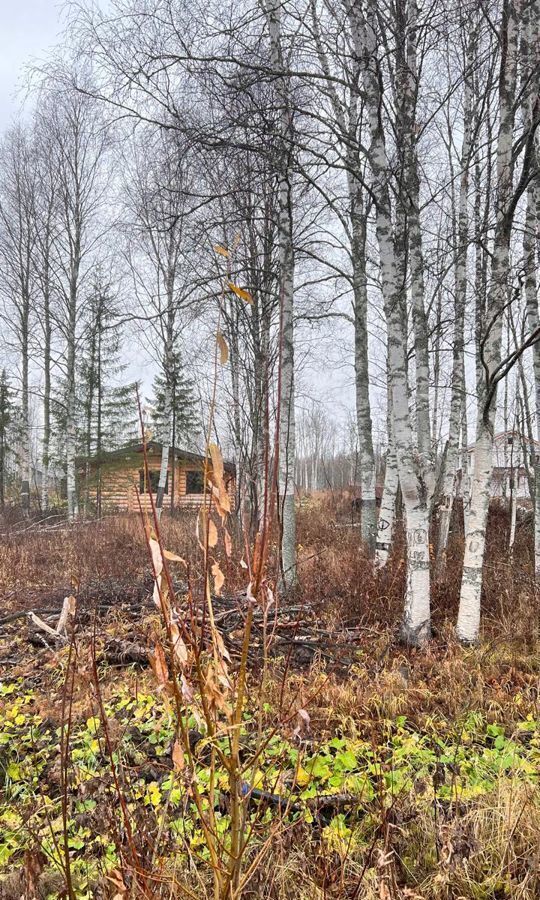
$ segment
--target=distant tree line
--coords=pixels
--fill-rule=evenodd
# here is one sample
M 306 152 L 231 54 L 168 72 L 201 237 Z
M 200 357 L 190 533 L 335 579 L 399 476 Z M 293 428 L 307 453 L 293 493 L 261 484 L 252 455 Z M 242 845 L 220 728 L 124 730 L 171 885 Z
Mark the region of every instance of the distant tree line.
M 361 500 L 361 539 L 376 564 L 384 567 L 392 551 L 398 489 L 403 501 L 407 572 L 402 634 L 409 643 L 420 644 L 430 636 L 430 534 L 435 523 L 437 565 L 443 569 L 463 448 L 475 443 L 474 466 L 463 483 L 465 544 L 458 632 L 465 642 L 478 637 L 495 428 L 499 421 L 536 436 L 540 417 L 540 358 L 537 267 L 539 256 L 539 0 L 491 0 L 422 4 L 416 0 L 299 0 L 246 0 L 235 4 L 178 0 L 115 0 L 105 8 L 83 2 L 72 7 L 65 43 L 34 78 L 34 118 L 5 135 L 0 162 L 0 267 L 6 365 L 21 435 L 18 464 L 21 503 L 28 508 L 32 455 L 38 447 L 45 483 L 53 462 L 65 473 L 69 516 L 77 515 L 76 454 L 95 452 L 124 433 L 121 368 L 127 345 L 145 346 L 159 372 L 154 393 L 156 428 L 163 442 L 162 494 L 170 447 L 203 432 L 209 406 L 216 405 L 219 439 L 237 463 L 237 509 L 251 527 L 263 516 L 275 436 L 279 450 L 278 497 L 284 587 L 294 585 L 296 572 L 295 486 L 324 484 L 327 434 L 301 418 L 305 398 L 324 390 L 325 369 L 340 366 L 349 373 L 355 396 L 355 478 Z M 536 572 L 540 577 L 540 464 L 533 466 Z M 383 494 L 376 504 L 378 441 L 386 447 Z M 220 355 L 226 374 L 214 396 L 213 354 Z M 313 384 L 308 364 L 314 351 L 327 358 Z

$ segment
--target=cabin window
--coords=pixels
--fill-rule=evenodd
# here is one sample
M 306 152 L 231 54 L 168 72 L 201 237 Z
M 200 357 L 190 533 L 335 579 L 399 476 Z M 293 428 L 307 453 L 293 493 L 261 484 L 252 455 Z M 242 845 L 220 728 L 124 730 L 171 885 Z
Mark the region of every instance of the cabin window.
M 513 436 L 509 436 L 507 440 L 508 445 L 513 445 Z
M 143 469 L 139 472 L 140 477 L 139 490 L 141 494 L 149 493 L 156 494 L 158 489 L 159 479 L 159 475 L 160 473 L 158 469 L 151 469 L 148 473 L 148 478 L 145 477 L 145 470 Z M 168 494 L 169 490 L 169 480 L 167 476 L 165 488 L 165 493 Z
M 204 494 L 204 476 L 202 470 L 188 470 L 186 473 L 186 494 Z

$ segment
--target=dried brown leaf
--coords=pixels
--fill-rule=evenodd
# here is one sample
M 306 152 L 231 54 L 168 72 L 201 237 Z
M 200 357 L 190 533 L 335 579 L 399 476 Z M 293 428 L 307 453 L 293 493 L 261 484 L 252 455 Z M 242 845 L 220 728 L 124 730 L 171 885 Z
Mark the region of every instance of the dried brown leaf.
M 305 732 L 309 732 L 311 719 L 308 713 L 305 709 L 301 708 L 297 712 L 297 724 L 295 729 L 293 733 L 295 737 L 298 737 Z
M 164 558 L 170 561 L 175 562 L 179 562 L 183 564 L 183 565 L 187 567 L 187 562 L 181 557 L 175 554 L 170 551 L 165 550 L 163 553 Z
M 216 501 L 218 511 L 223 519 L 226 514 L 230 512 L 230 499 L 224 479 L 224 464 L 220 448 L 214 443 L 209 443 L 209 450 L 212 462 L 212 482 L 217 487 L 219 497 Z
M 181 666 L 185 666 L 188 660 L 188 651 L 185 643 L 180 633 L 178 626 L 173 622 L 170 627 L 171 631 L 171 637 L 173 645 L 173 649 L 176 657 Z
M 231 661 L 230 655 L 224 643 L 223 638 L 220 632 L 216 628 L 214 632 L 215 641 L 220 655 L 230 663 Z
M 196 522 L 196 535 L 199 545 L 204 551 L 206 530 L 207 512 L 206 508 L 202 506 L 199 511 Z
M 228 361 L 229 357 L 229 350 L 227 342 L 223 334 L 219 330 L 216 337 L 217 343 L 220 353 L 220 361 L 221 365 L 225 365 Z
M 187 680 L 184 674 L 182 674 L 180 679 L 182 696 L 185 701 L 191 703 L 194 698 L 194 694 L 193 689 L 191 685 Z
M 225 582 L 225 577 L 217 561 L 216 560 L 213 564 L 211 569 L 214 580 L 214 591 L 217 597 L 221 595 L 221 591 Z
M 149 538 L 149 543 L 155 576 L 159 576 L 161 574 L 163 567 L 163 561 L 160 546 L 154 534 L 150 531 Z
M 220 682 L 224 677 L 222 673 L 221 677 L 217 674 L 213 665 L 209 665 L 205 679 L 204 689 L 207 702 L 216 709 L 226 714 L 230 714 L 230 707 L 227 701 L 225 692 L 220 688 Z
M 253 304 L 253 299 L 251 295 L 248 291 L 244 289 L 239 287 L 232 282 L 228 282 L 228 286 L 231 291 L 237 296 L 246 302 L 251 305 Z
M 185 763 L 184 753 L 181 745 L 178 739 L 177 739 L 174 744 L 172 752 L 172 758 L 173 766 L 175 771 L 181 771 L 184 769 Z
M 212 518 L 209 518 L 208 523 L 208 547 L 213 548 L 218 544 L 218 533 L 216 525 Z
M 213 479 L 218 488 L 221 487 L 224 477 L 224 465 L 221 451 L 218 445 L 212 442 L 210 442 L 208 446 L 209 451 L 212 462 L 212 470 Z
M 160 643 L 155 643 L 153 651 L 149 655 L 150 664 L 158 683 L 162 687 L 168 683 L 169 677 L 169 673 L 164 651 Z

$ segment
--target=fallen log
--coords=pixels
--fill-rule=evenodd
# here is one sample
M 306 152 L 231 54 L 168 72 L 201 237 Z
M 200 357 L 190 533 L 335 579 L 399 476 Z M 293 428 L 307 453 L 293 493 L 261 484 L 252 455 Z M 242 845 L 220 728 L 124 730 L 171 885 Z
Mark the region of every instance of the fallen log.
M 282 813 L 300 813 L 308 810 L 323 819 L 331 818 L 337 812 L 354 804 L 358 804 L 358 796 L 342 793 L 319 796 L 307 799 L 293 800 L 282 795 L 276 794 L 252 787 L 247 782 L 242 787 L 243 794 L 250 800 L 262 802 L 279 809 Z
M 106 641 L 99 655 L 106 660 L 109 664 L 120 665 L 127 665 L 134 664 L 142 666 L 149 666 L 148 649 L 141 644 L 131 641 L 116 639 L 111 639 Z

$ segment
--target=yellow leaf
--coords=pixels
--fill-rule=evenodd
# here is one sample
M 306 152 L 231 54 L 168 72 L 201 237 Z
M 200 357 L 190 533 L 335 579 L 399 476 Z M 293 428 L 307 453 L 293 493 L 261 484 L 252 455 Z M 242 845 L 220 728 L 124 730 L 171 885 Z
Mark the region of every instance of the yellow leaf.
M 299 786 L 303 787 L 310 783 L 311 777 L 309 773 L 301 766 L 297 769 L 296 777 L 296 781 Z
M 221 332 L 217 332 L 217 342 L 220 353 L 220 361 L 221 365 L 225 365 L 229 358 L 229 349 L 225 338 Z
M 243 300 L 249 304 L 253 304 L 253 299 L 251 295 L 248 291 L 244 289 L 239 287 L 232 282 L 228 282 L 228 286 L 230 290 L 236 294 L 239 298 Z
M 257 769 L 251 779 L 251 788 L 257 788 L 262 789 L 264 786 L 264 773 L 259 769 Z
M 232 551 L 232 542 L 231 535 L 225 527 L 223 531 L 224 537 L 225 550 L 227 557 L 231 557 Z
M 218 254 L 224 257 L 229 257 L 230 255 L 229 250 L 228 250 L 220 245 L 215 245 L 214 247 L 214 251 Z

